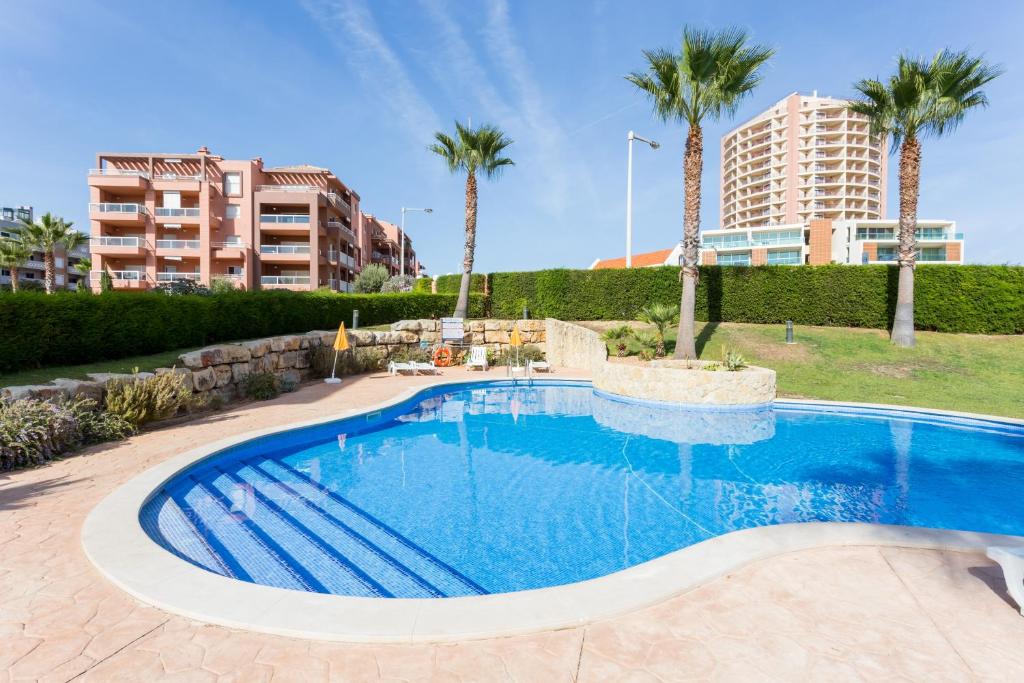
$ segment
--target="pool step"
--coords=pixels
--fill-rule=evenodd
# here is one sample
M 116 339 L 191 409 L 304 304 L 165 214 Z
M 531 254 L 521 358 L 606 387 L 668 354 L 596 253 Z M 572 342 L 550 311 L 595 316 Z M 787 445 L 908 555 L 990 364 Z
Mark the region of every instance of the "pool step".
M 290 519 L 292 524 L 303 532 L 316 535 L 333 555 L 359 569 L 383 588 L 388 595 L 401 595 L 405 597 L 443 597 L 444 593 L 352 528 L 333 517 L 317 503 L 304 496 L 289 485 L 275 478 L 257 466 L 248 463 L 235 474 L 226 474 L 240 483 L 251 484 L 257 496 L 264 504 L 279 507 Z
M 427 583 L 442 596 L 459 596 L 488 594 L 488 590 L 342 496 L 324 487 L 301 472 L 281 461 L 254 457 L 243 461 L 246 465 L 273 480 L 277 480 L 318 507 L 320 512 L 361 537 L 388 557 L 396 564 Z

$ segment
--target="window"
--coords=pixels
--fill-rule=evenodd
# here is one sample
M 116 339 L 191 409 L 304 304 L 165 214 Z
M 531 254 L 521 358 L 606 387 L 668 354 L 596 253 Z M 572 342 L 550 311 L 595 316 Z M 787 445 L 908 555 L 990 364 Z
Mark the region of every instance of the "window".
M 737 232 L 736 234 L 708 236 L 702 239 L 702 246 L 706 248 L 717 248 L 742 247 L 747 246 L 747 236 L 745 232 Z
M 895 238 L 895 229 L 884 227 L 858 227 L 856 233 L 856 240 L 891 240 Z
M 938 240 L 946 239 L 945 230 L 940 227 L 931 227 L 927 228 L 917 228 L 916 233 L 917 239 Z
M 878 247 L 877 252 L 877 261 L 884 262 L 893 262 L 897 260 L 897 247 Z
M 773 245 L 800 244 L 804 242 L 802 230 L 783 230 L 783 231 L 755 233 L 753 237 L 754 244 L 770 246 Z
M 228 204 L 225 208 L 225 219 L 238 219 L 240 216 L 240 212 L 241 206 L 237 204 Z
M 63 267 L 64 265 L 64 259 L 59 257 L 55 257 L 54 261 L 56 267 Z
M 717 255 L 717 264 L 722 265 L 750 265 L 750 253 L 735 253 L 731 254 L 725 253 L 721 253 Z
M 227 196 L 241 196 L 242 192 L 242 182 L 241 173 L 237 172 L 224 173 L 223 180 L 224 194 Z
M 229 265 L 226 269 L 226 274 L 234 276 L 242 276 L 244 273 L 243 267 L 235 265 Z
M 918 256 L 919 260 L 924 261 L 947 261 L 945 247 L 930 247 L 920 249 Z
M 63 285 L 64 283 L 64 276 L 61 274 L 57 274 L 55 277 L 55 281 L 57 285 Z
M 798 249 L 793 250 L 787 250 L 769 251 L 767 255 L 767 263 L 771 265 L 801 265 L 802 250 Z
M 4 220 L 14 221 L 14 210 L 10 208 L 3 208 L 2 213 Z

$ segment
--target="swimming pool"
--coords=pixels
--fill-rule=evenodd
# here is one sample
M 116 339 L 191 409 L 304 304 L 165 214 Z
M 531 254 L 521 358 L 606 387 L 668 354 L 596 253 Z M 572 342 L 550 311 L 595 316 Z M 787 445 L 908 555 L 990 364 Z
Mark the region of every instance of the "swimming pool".
M 351 596 L 415 598 L 470 596 L 556 586 L 604 576 L 735 530 L 795 521 L 867 522 L 1024 535 L 1024 427 L 995 420 L 950 418 L 921 411 L 894 411 L 788 404 L 757 410 L 694 410 L 624 401 L 595 393 L 588 383 L 543 382 L 530 387 L 491 382 L 435 387 L 379 412 L 262 437 L 233 446 L 173 477 L 143 507 L 138 519 L 149 536 L 170 552 L 210 572 L 266 586 Z

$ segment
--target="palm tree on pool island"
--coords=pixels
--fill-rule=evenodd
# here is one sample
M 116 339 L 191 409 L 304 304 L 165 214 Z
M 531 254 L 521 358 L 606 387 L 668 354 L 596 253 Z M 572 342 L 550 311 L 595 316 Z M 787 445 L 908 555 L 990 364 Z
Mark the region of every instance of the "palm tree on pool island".
M 46 212 L 41 218 L 39 222 L 31 222 L 23 220 L 19 229 L 21 240 L 30 246 L 44 252 L 44 279 L 46 292 L 50 294 L 54 293 L 56 272 L 55 259 L 55 250 L 62 245 L 67 253 L 86 240 L 86 236 L 72 228 L 73 224 Z
M 897 346 L 910 347 L 915 345 L 914 318 L 914 272 L 917 255 L 916 227 L 920 180 L 921 139 L 928 136 L 940 137 L 954 130 L 971 109 L 987 106 L 988 100 L 981 88 L 1002 73 L 1002 68 L 988 65 L 981 59 L 962 52 L 942 50 L 930 62 L 900 56 L 895 74 L 886 83 L 873 79 L 862 80 L 853 85 L 862 98 L 852 103 L 848 109 L 869 118 L 872 134 L 891 136 L 893 152 L 899 151 L 899 233 L 898 262 L 899 270 L 896 308 L 890 341 Z
M 678 53 L 663 49 L 643 52 L 647 65 L 646 71 L 633 73 L 625 77 L 651 99 L 655 116 L 665 121 L 685 122 L 687 129 L 683 167 L 684 175 L 683 250 L 681 312 L 674 358 L 696 358 L 694 319 L 698 268 L 699 232 L 703 151 L 702 125 L 705 120 L 734 114 L 740 100 L 751 93 L 761 80 L 761 69 L 774 53 L 773 49 L 759 45 L 749 45 L 746 32 L 736 28 L 715 32 L 686 27 L 683 32 L 681 49 Z
M 454 317 L 467 319 L 471 277 L 474 260 L 477 220 L 477 172 L 481 173 L 487 178 L 496 178 L 506 166 L 514 165 L 512 159 L 502 156 L 503 151 L 514 142 L 494 125 L 482 125 L 475 129 L 470 126 L 464 126 L 456 122 L 454 137 L 440 131 L 435 133 L 435 142 L 428 149 L 443 158 L 451 173 L 466 172 L 465 197 L 465 245 L 462 277 Z

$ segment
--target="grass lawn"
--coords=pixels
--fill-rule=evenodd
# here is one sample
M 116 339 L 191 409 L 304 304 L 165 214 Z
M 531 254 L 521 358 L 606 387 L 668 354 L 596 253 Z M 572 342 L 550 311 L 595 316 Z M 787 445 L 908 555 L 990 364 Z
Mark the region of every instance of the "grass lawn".
M 698 352 L 702 359 L 721 360 L 723 346 L 741 353 L 749 363 L 776 369 L 780 396 L 843 401 L 911 405 L 1024 418 L 1024 336 L 957 335 L 918 331 L 915 349 L 893 348 L 885 331 L 843 328 L 795 327 L 796 345 L 785 345 L 785 326 L 729 323 L 698 323 Z M 610 323 L 587 323 L 596 329 L 606 329 Z M 670 354 L 674 346 L 674 329 L 667 345 Z

